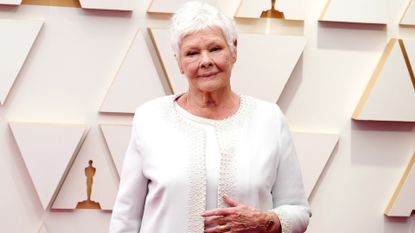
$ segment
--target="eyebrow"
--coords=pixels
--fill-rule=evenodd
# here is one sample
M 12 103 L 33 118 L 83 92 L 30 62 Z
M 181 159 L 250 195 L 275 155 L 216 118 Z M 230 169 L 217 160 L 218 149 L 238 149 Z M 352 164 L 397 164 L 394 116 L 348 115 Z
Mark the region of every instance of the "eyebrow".
M 216 45 L 221 45 L 222 47 L 222 42 L 221 44 L 220 40 L 217 40 L 213 41 L 208 44 L 207 43 L 207 47 L 215 46 Z M 191 49 L 189 50 L 194 49 L 199 49 L 199 47 L 197 46 L 192 45 L 188 46 L 186 48 L 186 45 L 183 49 L 187 50 Z

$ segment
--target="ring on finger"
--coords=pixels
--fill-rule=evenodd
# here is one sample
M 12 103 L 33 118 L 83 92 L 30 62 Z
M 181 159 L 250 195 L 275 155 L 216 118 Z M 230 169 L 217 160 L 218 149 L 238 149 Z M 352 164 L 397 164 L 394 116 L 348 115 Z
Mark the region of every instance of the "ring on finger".
M 224 224 L 222 225 L 220 225 L 218 226 L 220 231 L 222 232 L 226 230 L 226 225 Z

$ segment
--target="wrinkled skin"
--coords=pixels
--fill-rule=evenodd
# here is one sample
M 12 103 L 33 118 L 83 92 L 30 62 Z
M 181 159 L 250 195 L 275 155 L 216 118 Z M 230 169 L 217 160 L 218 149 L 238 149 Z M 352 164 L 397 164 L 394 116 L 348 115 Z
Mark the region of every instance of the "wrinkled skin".
M 205 231 L 203 232 L 210 233 L 228 232 L 237 233 L 263 233 L 280 232 L 280 222 L 278 221 L 278 217 L 274 214 L 275 223 L 271 230 L 272 231 L 267 231 L 266 228 L 268 224 L 269 218 L 270 213 L 268 213 L 247 205 L 241 204 L 232 199 L 226 195 L 224 197 L 225 202 L 231 207 L 227 208 L 219 208 L 206 211 L 201 215 L 205 218 Z

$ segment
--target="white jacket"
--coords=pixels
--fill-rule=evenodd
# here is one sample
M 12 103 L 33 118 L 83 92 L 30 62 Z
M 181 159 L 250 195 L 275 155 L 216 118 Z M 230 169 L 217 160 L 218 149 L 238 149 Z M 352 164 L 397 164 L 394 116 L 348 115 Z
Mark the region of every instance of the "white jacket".
M 119 188 L 110 224 L 110 233 L 162 233 L 183 232 L 196 233 L 203 232 L 203 219 L 200 214 L 205 210 L 207 201 L 206 138 L 205 128 L 181 114 L 175 105 L 176 96 L 166 96 L 151 101 L 138 108 L 134 116 L 131 140 L 124 161 Z M 239 111 L 229 118 L 219 121 L 209 120 L 214 129 L 220 154 L 218 167 L 217 202 L 219 207 L 227 207 L 222 198 L 225 193 L 239 202 L 264 210 L 273 210 L 280 217 L 283 233 L 297 233 L 304 232 L 309 222 L 310 210 L 304 191 L 301 173 L 288 127 L 280 110 L 277 105 L 242 95 Z

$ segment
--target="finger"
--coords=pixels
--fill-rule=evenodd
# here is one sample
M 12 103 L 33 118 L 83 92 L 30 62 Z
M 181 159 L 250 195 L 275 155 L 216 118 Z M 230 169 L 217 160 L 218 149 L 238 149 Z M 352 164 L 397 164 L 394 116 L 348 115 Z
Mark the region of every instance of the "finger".
M 232 208 L 219 208 L 215 209 L 209 210 L 203 212 L 201 215 L 202 217 L 217 216 L 225 216 L 236 213 L 234 212 L 236 211 Z
M 217 233 L 230 232 L 231 229 L 229 225 L 216 225 L 218 226 L 210 227 L 205 228 L 204 232 L 207 233 Z
M 229 222 L 229 221 L 228 217 L 224 217 L 220 216 L 222 217 L 205 217 L 204 221 L 204 225 L 207 226 L 224 225 L 228 222 Z
M 239 204 L 239 203 L 231 198 L 227 195 L 225 194 L 223 198 L 224 198 L 224 200 L 229 206 L 234 207 L 238 206 Z

